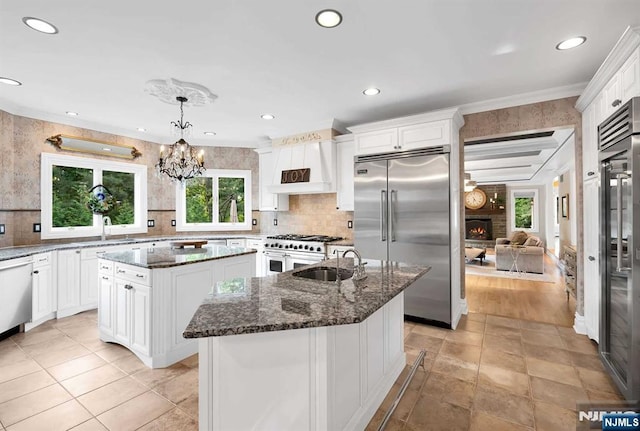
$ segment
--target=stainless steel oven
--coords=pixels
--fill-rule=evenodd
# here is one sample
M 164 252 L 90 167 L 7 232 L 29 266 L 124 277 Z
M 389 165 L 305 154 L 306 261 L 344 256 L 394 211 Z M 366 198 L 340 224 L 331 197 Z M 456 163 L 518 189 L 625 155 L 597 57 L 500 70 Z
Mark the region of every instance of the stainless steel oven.
M 324 259 L 324 243 L 332 241 L 339 240 L 340 238 L 321 235 L 279 235 L 267 237 L 265 244 L 265 249 L 264 253 L 265 265 L 267 275 L 272 275 L 302 267 L 311 264 L 318 263 Z
M 269 275 L 277 274 L 286 271 L 286 265 L 287 255 L 285 252 L 277 251 L 265 250 L 264 253 L 265 264 L 266 274 Z

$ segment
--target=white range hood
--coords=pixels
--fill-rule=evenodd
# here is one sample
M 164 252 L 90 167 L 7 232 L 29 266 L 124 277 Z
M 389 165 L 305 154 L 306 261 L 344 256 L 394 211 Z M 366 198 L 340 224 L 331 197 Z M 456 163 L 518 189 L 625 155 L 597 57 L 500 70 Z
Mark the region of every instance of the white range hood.
M 273 146 L 273 178 L 270 185 L 266 185 L 268 192 L 279 194 L 299 194 L 330 193 L 336 191 L 336 145 L 334 141 L 329 140 L 292 145 Z M 309 169 L 308 182 L 283 183 L 283 171 L 303 170 L 301 169 Z

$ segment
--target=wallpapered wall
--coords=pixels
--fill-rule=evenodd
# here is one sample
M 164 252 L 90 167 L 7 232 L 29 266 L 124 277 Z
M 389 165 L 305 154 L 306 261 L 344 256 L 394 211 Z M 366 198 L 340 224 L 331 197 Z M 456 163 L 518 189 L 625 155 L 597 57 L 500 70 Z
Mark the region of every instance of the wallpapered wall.
M 158 178 L 155 171 L 159 148 L 158 144 L 96 131 L 14 115 L 0 111 L 0 217 L 0 223 L 5 225 L 5 234 L 0 236 L 0 247 L 37 244 L 43 242 L 66 242 L 70 240 L 55 240 L 41 241 L 39 233 L 33 232 L 33 223 L 40 223 L 40 154 L 44 152 L 57 153 L 57 149 L 44 140 L 48 137 L 58 134 L 64 134 L 102 140 L 119 144 L 135 146 L 144 155 L 130 163 L 145 164 L 148 169 L 148 219 L 155 220 L 155 227 L 149 229 L 147 236 L 176 235 L 175 227 L 171 227 L 171 220 L 175 218 L 175 186 L 167 179 Z M 277 213 L 253 211 L 252 216 L 258 223 L 250 233 L 313 233 L 352 238 L 352 229 L 347 229 L 347 220 L 353 220 L 353 212 L 336 211 L 336 194 L 290 196 L 290 211 Z M 258 154 L 250 148 L 218 147 L 205 147 L 205 166 L 209 168 L 248 169 L 252 170 L 252 199 L 254 208 L 258 208 Z M 123 159 L 89 155 L 72 152 L 63 152 L 75 156 L 107 159 L 122 162 Z M 273 219 L 278 219 L 278 225 L 274 226 Z M 80 241 L 97 238 L 79 238 Z
M 0 111 L 0 150 L 2 154 L 0 161 L 0 223 L 5 224 L 6 233 L 0 236 L 0 247 L 34 244 L 47 241 L 41 241 L 39 233 L 33 233 L 33 223 L 40 223 L 40 154 L 44 152 L 55 153 L 59 151 L 44 139 L 53 135 L 64 134 L 102 140 L 119 144 L 135 146 L 143 155 L 129 163 L 147 165 L 148 197 L 148 219 L 155 219 L 155 228 L 150 228 L 147 235 L 152 236 L 176 234 L 175 228 L 171 226 L 171 220 L 175 218 L 175 186 L 167 179 L 158 178 L 154 167 L 157 160 L 159 148 L 155 143 L 19 116 Z M 258 154 L 249 148 L 205 147 L 205 167 L 212 168 L 251 169 L 253 180 L 252 195 L 257 207 L 258 191 Z M 76 152 L 60 152 L 62 153 L 82 157 L 98 158 L 122 162 L 124 159 L 81 154 Z M 260 219 L 256 210 L 251 217 Z M 254 227 L 254 232 L 259 231 L 260 225 Z M 79 238 L 83 240 L 96 238 Z

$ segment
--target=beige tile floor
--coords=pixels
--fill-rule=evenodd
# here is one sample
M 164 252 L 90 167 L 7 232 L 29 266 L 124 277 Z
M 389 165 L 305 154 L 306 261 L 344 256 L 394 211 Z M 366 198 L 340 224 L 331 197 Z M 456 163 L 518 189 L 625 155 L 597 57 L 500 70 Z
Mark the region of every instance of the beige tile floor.
M 568 328 L 496 316 L 474 313 L 463 318 L 457 331 L 452 331 L 409 323 L 405 324 L 405 343 L 408 363 L 412 363 L 420 349 L 427 349 L 425 368 L 419 370 L 387 427 L 388 431 L 467 430 L 575 430 L 575 400 L 601 400 L 620 399 L 620 395 L 601 366 L 593 343 Z M 36 430 L 196 430 L 198 402 L 197 381 L 197 355 L 166 369 L 149 370 L 127 349 L 99 341 L 95 311 L 47 323 L 25 334 L 19 334 L 0 342 L 0 431 Z M 406 369 L 367 428 L 375 430 L 405 377 Z

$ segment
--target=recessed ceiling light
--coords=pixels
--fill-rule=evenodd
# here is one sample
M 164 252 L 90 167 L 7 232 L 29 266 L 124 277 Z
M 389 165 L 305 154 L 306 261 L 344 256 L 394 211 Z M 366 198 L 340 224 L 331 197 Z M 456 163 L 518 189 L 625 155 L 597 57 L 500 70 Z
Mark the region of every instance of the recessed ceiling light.
M 137 131 L 142 132 L 146 132 L 146 129 L 141 127 L 139 127 L 138 126 Z
M 270 114 L 262 114 L 261 117 L 262 119 L 267 120 L 272 120 L 276 117 L 274 115 Z
M 111 148 L 104 147 L 103 150 L 104 151 L 110 152 L 111 150 Z
M 203 132 L 204 135 L 209 136 L 214 136 L 217 134 L 214 132 L 210 131 L 207 131 Z
M 43 20 L 37 18 L 31 17 L 23 17 L 22 20 L 27 26 L 37 31 L 48 34 L 54 34 L 58 33 L 58 29 L 53 25 Z
M 77 116 L 80 114 L 76 113 L 78 112 L 66 111 L 66 115 L 73 116 Z
M 342 21 L 342 15 L 338 11 L 331 9 L 322 10 L 315 15 L 315 20 L 319 26 L 326 28 L 333 28 L 338 26 Z
M 8 85 L 17 86 L 21 86 L 22 84 L 22 83 L 16 80 L 10 78 L 4 77 L 0 77 L 0 82 Z
M 583 36 L 577 36 L 579 37 L 574 37 L 563 41 L 557 45 L 556 44 L 556 49 L 559 50 L 566 50 L 574 48 L 581 45 L 586 42 L 587 38 Z
M 369 96 L 377 95 L 381 92 L 380 91 L 378 88 L 375 88 L 371 87 L 373 88 L 368 88 L 363 91 L 363 94 Z

